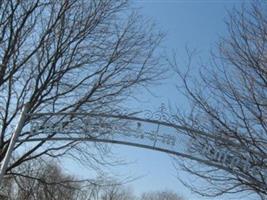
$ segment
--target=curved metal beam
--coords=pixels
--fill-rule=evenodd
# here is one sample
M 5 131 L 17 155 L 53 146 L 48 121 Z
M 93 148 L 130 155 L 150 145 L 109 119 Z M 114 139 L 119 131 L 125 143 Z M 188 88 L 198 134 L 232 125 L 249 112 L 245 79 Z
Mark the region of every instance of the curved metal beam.
M 64 137 L 66 138 L 60 137 L 55 137 L 53 138 L 37 138 L 25 140 L 19 140 L 19 142 L 35 142 L 44 140 L 51 141 L 84 141 L 93 142 L 106 143 L 122 145 L 135 147 L 152 150 L 169 154 L 179 157 L 185 158 L 205 164 L 209 166 L 211 166 L 230 172 L 228 173 L 233 173 L 233 171 L 227 167 L 224 166 L 220 164 L 206 160 L 183 153 L 163 148 L 149 145 L 132 142 L 116 140 L 108 139 L 88 138 L 76 138 Z M 238 173 L 240 177 L 247 178 L 244 174 Z
M 143 144 L 132 142 L 118 140 L 108 139 L 88 138 L 84 138 L 78 137 L 74 138 L 66 137 L 56 137 L 52 138 L 39 138 L 27 139 L 23 140 L 23 139 L 17 141 L 20 142 L 29 142 L 48 141 L 82 141 L 93 142 L 106 143 L 122 145 L 135 147 L 152 150 L 161 152 L 181 157 L 186 158 L 200 162 L 205 163 L 205 160 L 194 157 L 187 154 L 171 150 L 163 148 L 150 145 Z
M 237 148 L 241 146 L 237 143 L 229 140 L 228 139 L 216 136 L 216 134 L 213 134 L 198 130 L 179 125 L 169 122 L 168 122 L 152 119 L 143 118 L 129 115 L 119 115 L 100 113 L 90 113 L 78 112 L 80 113 L 74 112 L 61 112 L 57 113 L 48 112 L 44 113 L 37 113 L 27 114 L 30 116 L 47 116 L 45 115 L 56 116 L 68 115 L 79 116 L 77 115 L 83 116 L 100 117 L 111 118 L 120 119 L 124 119 L 134 121 L 146 122 L 154 124 L 161 125 L 179 130 L 201 135 L 214 140 L 219 140 L 225 143 L 233 146 Z M 256 151 L 252 151 L 256 154 L 257 154 L 261 155 L 262 154 Z

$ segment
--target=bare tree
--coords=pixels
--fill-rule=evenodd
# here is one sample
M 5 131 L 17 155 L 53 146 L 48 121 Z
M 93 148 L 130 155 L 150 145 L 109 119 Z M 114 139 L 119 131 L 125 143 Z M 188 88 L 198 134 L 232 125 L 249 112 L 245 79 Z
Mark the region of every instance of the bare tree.
M 77 199 L 76 197 L 79 195 L 82 183 L 71 176 L 64 174 L 59 166 L 53 162 L 50 161 L 49 163 L 39 160 L 35 160 L 25 163 L 24 165 L 20 165 L 20 171 L 23 171 L 23 175 L 12 175 L 5 179 L 5 184 L 3 184 L 2 189 L 7 197 L 11 200 L 32 200 L 36 199 L 67 200 Z
M 105 188 L 101 195 L 101 200 L 134 200 L 136 199 L 134 195 L 130 189 L 131 188 L 126 188 L 122 186 L 115 183 L 113 183 L 113 184 Z
M 199 178 L 198 181 L 190 182 L 190 180 L 180 180 L 193 190 L 202 195 L 211 196 L 211 197 L 229 193 L 240 193 L 245 192 L 247 193 L 258 194 L 258 198 L 265 199 L 267 194 L 267 48 L 267 16 L 265 3 L 254 2 L 251 7 L 244 6 L 241 10 L 234 9 L 227 23 L 228 31 L 228 36 L 222 39 L 218 46 L 217 51 L 213 52 L 211 61 L 209 65 L 203 64 L 200 68 L 198 77 L 191 74 L 191 68 L 193 61 L 194 51 L 188 51 L 189 61 L 185 73 L 175 61 L 171 63 L 177 73 L 179 80 L 181 80 L 183 87 L 178 87 L 185 95 L 190 103 L 191 108 L 190 112 L 183 113 L 178 108 L 176 116 L 177 122 L 188 129 L 183 133 L 190 137 L 192 142 L 188 149 L 192 156 L 192 160 L 197 162 L 177 162 L 187 171 Z
M 65 174 L 62 168 L 53 160 L 46 161 L 41 159 L 34 159 L 19 166 L 19 170 L 23 174 L 14 174 L 6 177 L 5 182 L 1 188 L 3 192 L 1 199 L 5 197 L 10 200 L 53 200 L 183 200 L 183 198 L 179 196 L 174 192 L 168 190 L 143 193 L 139 198 L 133 191 L 132 188 L 121 183 L 116 180 L 100 177 L 91 181 L 85 180 L 80 180 L 73 176 Z
M 160 61 L 153 55 L 163 35 L 153 32 L 154 28 L 150 23 L 140 19 L 139 15 L 130 12 L 128 2 L 124 0 L 65 0 L 61 1 L 51 0 L 24 1 L 8 0 L 1 0 L 0 5 L 0 96 L 0 162 L 5 154 L 17 121 L 19 112 L 25 103 L 30 103 L 30 113 L 45 112 L 89 112 L 114 113 L 125 99 L 133 95 L 134 89 L 138 87 L 146 87 L 158 78 L 162 72 Z M 6 171 L 8 175 L 20 174 L 16 169 L 24 163 L 43 156 L 60 157 L 67 153 L 77 160 L 84 162 L 88 165 L 99 164 L 104 165 L 105 161 L 101 153 L 107 149 L 94 145 L 90 145 L 75 141 L 71 142 L 46 142 L 50 138 L 55 137 L 58 133 L 45 134 L 45 140 L 27 145 L 23 142 L 17 143 L 15 149 L 19 151 Z M 31 135 L 28 131 L 24 131 L 19 137 L 27 140 L 39 135 Z M 57 118 L 57 122 L 71 120 L 73 116 Z M 30 116 L 25 122 L 25 128 L 30 123 Z M 33 119 L 38 120 L 38 116 Z
M 2 193 L 3 197 L 5 197 L 10 200 L 47 200 L 45 199 L 54 200 L 100 200 L 104 198 L 103 196 L 109 194 L 111 195 L 111 192 L 116 190 L 116 192 L 112 192 L 113 197 L 123 197 L 130 196 L 130 193 L 127 193 L 123 186 L 113 181 L 109 181 L 108 176 L 103 179 L 101 177 L 90 180 L 87 179 L 81 180 L 76 177 L 64 173 L 62 168 L 53 160 L 46 161 L 41 159 L 36 159 L 25 163 L 19 166 L 19 171 L 24 173 L 18 174 L 14 174 L 9 176 L 5 178 L 5 181 L 1 188 Z
M 75 184 L 79 187 L 70 188 L 72 189 L 72 199 L 83 200 L 135 200 L 137 199 L 130 187 L 127 187 L 117 181 L 113 180 L 109 180 L 106 178 L 104 179 L 100 179 L 96 181 L 92 182 L 84 181 L 76 181 L 76 183 L 74 178 L 72 182 L 69 183 Z
M 179 196 L 174 192 L 170 191 L 166 190 L 168 191 L 163 191 L 149 192 L 142 194 L 141 199 L 142 200 L 183 200 L 183 198 Z

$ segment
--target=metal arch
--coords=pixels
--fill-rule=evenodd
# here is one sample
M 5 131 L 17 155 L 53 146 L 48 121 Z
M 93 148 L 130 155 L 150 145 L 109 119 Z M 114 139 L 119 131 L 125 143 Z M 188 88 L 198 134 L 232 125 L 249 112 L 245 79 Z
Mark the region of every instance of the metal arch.
M 135 147 L 152 150 L 164 153 L 171 155 L 188 159 L 201 163 L 205 164 L 222 169 L 228 171 L 230 170 L 228 168 L 217 163 L 211 162 L 207 160 L 199 158 L 195 156 L 188 154 L 175 151 L 159 147 L 131 142 L 122 141 L 109 139 L 86 138 L 58 138 L 54 137 L 56 138 L 52 138 L 46 139 L 48 138 L 43 138 L 43 140 L 58 141 L 66 141 L 70 140 L 73 141 L 78 140 L 76 141 L 82 140 L 90 142 L 94 142 L 107 143 L 122 145 Z M 38 139 L 31 139 L 30 141 L 34 142 L 35 141 L 39 141 L 42 139 L 40 138 Z M 243 174 L 239 174 L 240 176 L 245 177 Z M 21 142 L 24 140 L 20 140 Z
M 169 116 L 164 105 L 165 104 L 162 104 L 159 111 L 154 112 L 148 111 L 150 110 L 145 110 L 145 118 L 138 117 L 130 115 L 120 114 L 115 114 L 95 113 L 91 113 L 79 112 L 81 113 L 73 112 L 65 112 L 51 113 L 53 112 L 37 113 L 28 114 L 26 115 L 30 117 L 33 116 L 60 116 L 65 115 L 82 116 L 99 117 L 110 118 L 128 120 L 134 121 L 151 123 L 152 124 L 165 126 L 171 128 L 173 128 L 178 131 L 183 131 L 191 133 L 195 135 L 203 136 L 208 139 L 208 138 L 212 140 L 219 140 L 225 143 L 238 148 L 240 146 L 239 144 L 229 140 L 225 138 L 219 137 L 214 134 L 209 133 L 184 126 L 179 125 L 175 124 L 175 119 L 173 116 Z M 256 154 L 260 154 L 259 152 L 255 151 L 253 152 Z
M 101 117 L 108 118 L 121 119 L 134 121 L 145 122 L 153 124 L 160 125 L 168 127 L 173 128 L 176 130 L 179 130 L 192 133 L 196 135 L 198 134 L 198 135 L 215 140 L 220 140 L 229 144 L 236 146 L 237 144 L 228 140 L 224 138 L 220 138 L 215 135 L 201 131 L 183 126 L 173 123 L 174 119 L 170 117 L 168 118 L 162 117 L 164 118 L 153 119 L 154 114 L 153 114 L 149 116 L 153 118 L 144 118 L 133 116 L 126 115 L 122 115 L 118 114 L 118 115 L 113 114 L 95 113 L 89 113 L 79 112 L 81 113 L 73 112 L 59 112 L 57 113 L 48 112 L 44 113 L 36 113 L 28 114 L 26 115 L 30 117 L 33 116 L 62 116 L 67 115 L 80 116 Z M 158 114 L 155 115 L 158 116 Z
M 178 151 L 170 150 L 166 148 L 163 148 L 153 145 L 142 144 L 134 142 L 125 141 L 103 138 L 98 138 L 90 137 L 92 138 L 80 137 L 75 138 L 73 137 L 62 137 L 58 138 L 54 137 L 52 138 L 38 138 L 20 139 L 15 142 L 23 142 L 46 141 L 66 141 L 68 140 L 75 141 L 84 140 L 82 141 L 94 142 L 107 143 L 124 145 L 142 148 L 144 149 L 148 149 L 161 152 L 180 157 L 185 158 L 192 160 L 222 169 L 228 171 L 229 169 L 219 164 L 198 158 L 189 154 L 183 153 Z M 81 113 L 71 112 L 67 113 L 61 112 L 63 113 L 42 113 L 24 114 L 29 117 L 34 116 L 43 116 L 48 115 L 53 116 L 64 115 L 68 115 L 79 116 L 77 115 L 96 117 L 113 118 L 120 119 L 137 121 L 142 122 L 146 122 L 158 125 L 161 125 L 173 128 L 177 130 L 181 130 L 195 134 L 198 134 L 214 140 L 221 140 L 226 142 L 232 145 L 238 146 L 238 144 L 227 140 L 223 138 L 219 138 L 211 134 L 196 130 L 182 126 L 177 125 L 174 123 L 172 123 L 170 119 L 163 118 L 162 122 L 160 117 L 158 121 L 157 119 L 149 119 L 132 116 L 126 115 L 117 115 L 97 113 L 98 114 L 90 113 Z M 244 176 L 242 173 L 240 176 Z M 2 180 L 0 179 L 0 185 Z
M 194 134 L 198 134 L 214 140 L 220 140 L 225 142 L 234 146 L 240 146 L 236 143 L 228 140 L 224 138 L 220 138 L 215 136 L 215 135 L 197 130 L 192 129 L 184 126 L 176 125 L 172 120 L 172 115 L 170 118 L 165 111 L 163 106 L 162 110 L 166 115 L 162 117 L 156 113 L 157 119 L 155 119 L 152 114 L 149 118 L 142 118 L 129 115 L 118 114 L 118 115 L 98 113 L 79 113 L 75 112 L 47 113 L 37 113 L 27 114 L 27 105 L 25 105 L 24 109 L 15 132 L 12 136 L 11 145 L 9 145 L 9 153 L 5 158 L 3 164 L 1 162 L 0 186 L 4 175 L 5 173 L 5 169 L 8 163 L 13 147 L 16 142 L 23 142 L 46 141 L 66 141 L 68 140 L 77 141 L 81 140 L 91 142 L 95 142 L 117 144 L 124 145 L 142 148 L 144 149 L 148 149 L 165 153 L 189 159 L 223 169 L 227 171 L 230 170 L 225 167 L 221 165 L 214 163 L 210 163 L 209 161 L 198 158 L 189 154 L 183 153 L 165 148 L 158 147 L 154 145 L 140 144 L 140 143 L 125 141 L 110 139 L 102 138 L 98 138 L 90 137 L 92 138 L 80 137 L 75 138 L 73 137 L 64 137 L 56 138 L 58 137 L 48 138 L 41 138 L 17 139 L 17 137 L 21 131 L 25 121 L 25 117 L 40 116 L 56 116 L 61 115 L 84 116 L 99 117 L 120 119 L 125 120 L 129 120 L 142 122 L 146 122 L 158 125 L 162 125 L 164 126 L 173 128 L 177 130 L 181 130 L 186 132 L 190 132 Z M 242 176 L 242 174 L 239 175 Z
M 112 114 L 96 113 L 86 113 L 68 112 L 64 112 L 56 113 L 49 112 L 45 113 L 38 113 L 28 114 L 26 115 L 30 117 L 33 116 L 58 116 L 71 115 L 76 116 L 80 115 L 81 116 L 100 117 L 111 118 L 128 120 L 135 121 L 146 122 L 158 125 L 162 125 L 164 126 L 173 128 L 177 130 L 181 130 L 191 132 L 214 139 L 216 137 L 214 137 L 210 134 L 197 130 L 193 129 L 183 126 L 177 125 L 168 121 L 163 121 L 156 119 L 151 119 L 138 117 L 126 115 L 116 115 Z
M 70 138 L 64 137 L 66 138 L 59 137 L 57 137 L 52 138 L 39 138 L 27 140 L 28 139 L 22 140 L 18 140 L 18 142 L 34 142 L 46 140 L 47 141 L 80 141 L 95 142 L 106 143 L 122 145 L 135 147 L 152 150 L 161 152 L 176 156 L 180 156 L 181 157 L 186 158 L 200 162 L 205 162 L 204 160 L 193 156 L 191 156 L 188 154 L 183 153 L 171 150 L 165 148 L 157 147 L 153 145 L 149 145 L 132 142 L 116 140 L 108 139 L 88 138 L 79 138 L 81 137 L 75 138 Z

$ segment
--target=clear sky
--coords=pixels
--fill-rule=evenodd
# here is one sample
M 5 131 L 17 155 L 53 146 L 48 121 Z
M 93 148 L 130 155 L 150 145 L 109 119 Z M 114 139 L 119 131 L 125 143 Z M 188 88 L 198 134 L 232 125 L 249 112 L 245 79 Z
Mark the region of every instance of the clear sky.
M 226 35 L 226 27 L 224 22 L 227 18 L 227 9 L 231 9 L 235 6 L 239 7 L 242 3 L 241 1 L 227 0 L 205 0 L 187 0 L 133 0 L 133 5 L 140 8 L 141 14 L 154 21 L 159 29 L 166 33 L 166 37 L 163 43 L 164 48 L 168 51 L 175 49 L 181 58 L 185 55 L 185 46 L 187 45 L 192 48 L 196 48 L 203 60 L 208 60 L 209 50 L 214 47 L 215 42 L 218 41 L 219 36 Z M 132 163 L 125 166 L 114 167 L 113 172 L 117 174 L 128 176 L 130 175 L 134 177 L 143 176 L 130 184 L 138 194 L 145 191 L 169 189 L 173 190 L 190 200 L 202 200 L 206 199 L 193 194 L 186 188 L 175 178 L 176 172 L 172 164 L 172 159 L 167 155 L 161 153 L 129 147 L 114 146 L 114 153 Z M 181 106 L 185 105 L 183 98 L 181 98 L 174 88 L 174 82 L 171 80 L 153 90 L 159 96 L 155 99 L 143 93 L 138 96 L 143 99 L 149 99 L 144 102 L 144 107 L 158 107 L 162 102 L 174 104 Z M 186 179 L 188 175 L 181 173 L 180 176 Z M 224 198 L 213 198 L 219 200 L 224 200 Z
M 203 60 L 208 60 L 209 50 L 214 47 L 215 42 L 218 41 L 218 37 L 226 34 L 225 20 L 227 19 L 227 10 L 231 9 L 235 6 L 239 7 L 242 3 L 241 1 L 219 0 L 198 0 L 148 0 L 135 0 L 134 5 L 140 8 L 143 15 L 156 23 L 157 27 L 163 31 L 166 35 L 163 45 L 167 52 L 174 50 L 178 52 L 178 57 L 182 58 L 185 54 L 185 45 L 197 49 Z M 199 200 L 206 199 L 193 194 L 186 188 L 175 178 L 176 172 L 172 164 L 172 159 L 167 155 L 161 153 L 134 148 L 124 147 L 120 147 L 115 150 L 128 160 L 137 162 L 126 167 L 124 166 L 120 167 L 121 173 L 123 174 L 144 175 L 142 178 L 132 183 L 133 188 L 138 192 L 153 190 L 171 189 L 175 191 L 190 200 Z M 171 81 L 153 90 L 160 97 L 156 99 L 151 98 L 148 105 L 144 103 L 147 107 L 157 107 L 163 102 L 169 102 L 172 104 L 183 106 L 185 103 L 174 88 L 174 83 Z M 186 179 L 188 175 L 180 172 L 180 176 Z M 224 198 L 215 198 L 221 200 Z

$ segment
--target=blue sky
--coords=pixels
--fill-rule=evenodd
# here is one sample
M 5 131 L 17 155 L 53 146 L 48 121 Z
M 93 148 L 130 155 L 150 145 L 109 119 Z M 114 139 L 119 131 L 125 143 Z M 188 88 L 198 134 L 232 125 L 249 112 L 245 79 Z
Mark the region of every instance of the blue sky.
M 140 8 L 141 13 L 145 17 L 149 18 L 156 23 L 157 27 L 167 34 L 162 45 L 168 53 L 174 50 L 178 52 L 178 56 L 182 61 L 185 54 L 185 46 L 197 49 L 201 57 L 204 61 L 208 59 L 210 49 L 215 47 L 215 44 L 219 37 L 225 35 L 227 31 L 224 21 L 227 19 L 227 10 L 231 9 L 235 6 L 239 7 L 242 1 L 213 1 L 209 0 L 205 1 L 195 1 L 191 0 L 187 1 L 173 0 L 137 0 L 133 2 L 135 6 Z M 176 173 L 172 163 L 172 159 L 167 155 L 156 152 L 134 148 L 124 147 L 113 148 L 123 157 L 130 161 L 137 161 L 129 166 L 123 166 L 115 171 L 125 175 L 130 174 L 144 176 L 131 184 L 136 192 L 140 193 L 145 191 L 154 190 L 170 189 L 175 191 L 190 200 L 199 200 L 206 199 L 195 195 L 181 184 L 175 177 Z M 173 79 L 160 86 L 152 90 L 156 93 L 157 98 L 151 98 L 145 103 L 145 107 L 157 107 L 163 102 L 169 102 L 176 105 L 183 106 L 187 106 L 185 101 L 177 92 L 174 87 Z M 180 176 L 185 179 L 189 176 L 181 172 Z M 142 99 L 148 98 L 143 93 Z M 220 197 L 215 199 L 221 200 L 224 198 Z M 225 199 L 230 199 L 226 197 Z
M 157 27 L 167 34 L 162 45 L 168 53 L 175 49 L 178 53 L 178 57 L 182 60 L 185 55 L 185 47 L 186 45 L 192 48 L 196 48 L 199 52 L 199 54 L 204 61 L 209 59 L 209 50 L 215 47 L 215 44 L 219 37 L 226 34 L 226 27 L 224 22 L 227 18 L 227 10 L 231 9 L 235 6 L 239 7 L 243 3 L 240 1 L 227 0 L 223 1 L 199 0 L 200 1 L 192 0 L 134 0 L 132 6 L 140 8 L 140 12 L 144 17 L 149 18 L 156 23 Z M 173 166 L 171 158 L 167 155 L 157 152 L 129 147 L 117 146 L 113 146 L 114 153 L 132 164 L 112 168 L 113 173 L 125 176 L 142 177 L 130 184 L 137 193 L 148 191 L 168 189 L 173 190 L 180 194 L 189 200 L 204 200 L 205 198 L 199 197 L 192 193 L 186 188 L 175 178 L 176 172 Z M 142 107 L 156 108 L 163 102 L 168 103 L 168 101 L 172 104 L 186 108 L 186 103 L 182 97 L 177 92 L 174 86 L 176 80 L 172 78 L 161 85 L 152 90 L 157 95 L 156 99 L 143 92 L 138 97 L 144 100 Z M 185 179 L 189 176 L 180 171 L 180 176 Z M 225 199 L 221 197 L 213 199 L 220 200 Z M 85 170 L 78 170 L 85 173 Z

